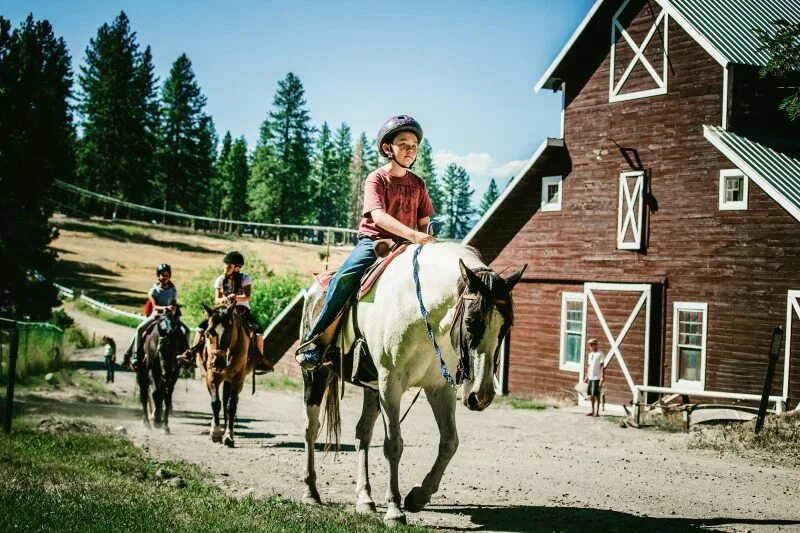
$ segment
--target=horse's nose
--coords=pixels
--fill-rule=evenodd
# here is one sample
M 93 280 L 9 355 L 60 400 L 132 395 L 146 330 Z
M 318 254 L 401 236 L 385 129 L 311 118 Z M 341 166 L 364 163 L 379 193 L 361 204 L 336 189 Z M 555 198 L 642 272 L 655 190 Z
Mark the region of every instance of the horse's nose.
M 468 396 L 467 405 L 470 410 L 477 410 L 479 407 L 479 403 L 477 395 L 475 392 L 471 392 Z

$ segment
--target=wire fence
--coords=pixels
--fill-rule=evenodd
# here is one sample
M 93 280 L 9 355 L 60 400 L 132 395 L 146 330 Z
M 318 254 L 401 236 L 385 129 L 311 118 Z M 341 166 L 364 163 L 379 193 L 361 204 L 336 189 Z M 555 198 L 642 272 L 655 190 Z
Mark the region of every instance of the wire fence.
M 354 241 L 358 230 L 323 225 L 287 224 L 277 220 L 273 222 L 262 222 L 196 215 L 137 204 L 88 190 L 63 181 L 56 179 L 53 185 L 60 190 L 82 199 L 86 208 L 92 203 L 102 207 L 102 216 L 115 219 L 136 214 L 134 218 L 156 224 L 190 225 L 194 230 L 212 231 L 218 233 L 229 233 L 244 234 L 262 238 L 270 238 L 312 242 L 319 244 L 325 242 L 346 244 Z M 60 211 L 69 215 L 86 216 L 90 213 L 71 202 L 67 203 L 51 198 L 53 205 Z
M 16 327 L 19 333 L 18 344 L 18 355 L 15 374 L 17 379 L 22 379 L 56 370 L 62 366 L 63 360 L 64 331 L 50 323 L 28 322 L 16 322 Z M 0 380 L 7 381 L 13 328 L 2 328 L 0 332 Z

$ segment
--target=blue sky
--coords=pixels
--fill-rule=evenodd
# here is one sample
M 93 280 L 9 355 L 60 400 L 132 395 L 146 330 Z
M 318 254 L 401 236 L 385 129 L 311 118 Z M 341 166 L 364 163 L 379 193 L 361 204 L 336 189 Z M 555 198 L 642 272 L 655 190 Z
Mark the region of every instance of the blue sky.
M 346 121 L 357 135 L 364 130 L 371 138 L 386 117 L 401 113 L 411 114 L 421 122 L 433 148 L 439 171 L 449 162 L 461 163 L 471 173 L 477 204 L 492 176 L 503 182 L 516 173 L 546 136 L 559 135 L 560 96 L 547 91 L 536 94 L 532 88 L 590 8 L 593 0 L 427 1 L 384 2 L 260 1 L 209 1 L 175 2 L 140 0 L 133 2 L 105 2 L 97 0 L 0 1 L 0 13 L 17 25 L 30 12 L 51 22 L 57 35 L 65 38 L 77 73 L 87 46 L 101 24 L 112 20 L 124 9 L 141 45 L 151 45 L 160 84 L 165 80 L 173 61 L 184 51 L 190 58 L 220 136 L 229 129 L 234 136 L 244 135 L 252 150 L 261 124 L 271 106 L 277 82 L 292 70 L 304 84 L 312 121 L 317 127 L 326 121 L 334 128 Z

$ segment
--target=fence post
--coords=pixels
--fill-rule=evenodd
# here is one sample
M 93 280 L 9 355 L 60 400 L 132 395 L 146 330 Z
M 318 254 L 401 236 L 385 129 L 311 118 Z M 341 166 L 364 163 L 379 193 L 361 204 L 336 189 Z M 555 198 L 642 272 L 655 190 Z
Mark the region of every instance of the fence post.
M 783 334 L 783 328 L 780 326 L 775 326 L 769 352 L 769 356 L 767 372 L 755 429 L 756 434 L 760 433 L 763 426 L 772 384 L 775 368 L 779 355 Z
M 7 386 L 5 406 L 4 431 L 8 435 L 11 431 L 11 421 L 13 410 L 13 400 L 16 370 L 16 365 L 18 353 L 19 339 L 19 333 L 16 322 L 14 322 L 11 330 L 11 334 L 9 356 L 8 381 Z

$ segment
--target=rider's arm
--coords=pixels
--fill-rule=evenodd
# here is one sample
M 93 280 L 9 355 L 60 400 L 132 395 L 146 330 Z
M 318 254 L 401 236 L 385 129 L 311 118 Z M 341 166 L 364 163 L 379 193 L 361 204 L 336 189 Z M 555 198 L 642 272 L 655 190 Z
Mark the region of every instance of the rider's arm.
M 391 233 L 414 243 L 423 244 L 431 241 L 432 237 L 424 233 L 410 229 L 388 213 L 381 209 L 373 209 L 370 214 L 376 225 Z
M 239 294 L 235 295 L 235 300 L 237 304 L 243 302 L 247 302 L 251 301 L 252 285 L 246 285 L 242 287 L 242 289 L 244 294 Z
M 425 233 L 427 234 L 430 223 L 430 217 L 425 217 L 418 220 L 417 227 L 420 232 Z M 431 235 L 433 234 L 431 231 Z
M 218 305 L 225 304 L 228 302 L 228 298 L 224 295 L 222 287 L 218 287 L 214 290 L 216 291 L 215 303 Z

